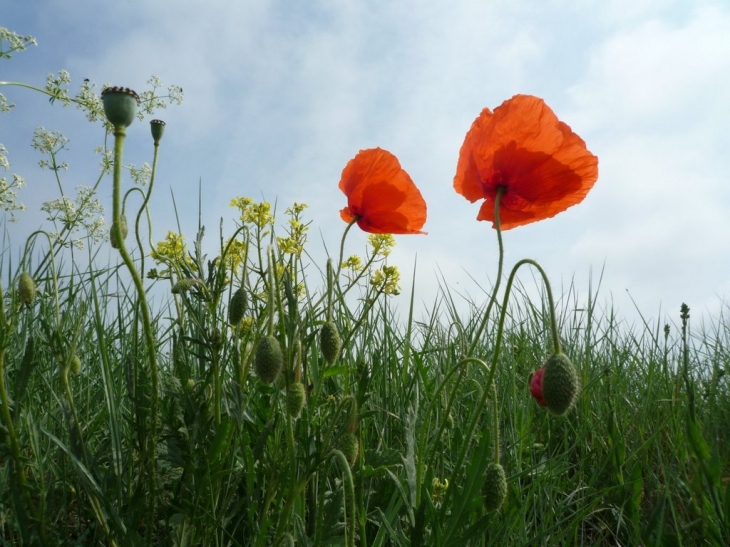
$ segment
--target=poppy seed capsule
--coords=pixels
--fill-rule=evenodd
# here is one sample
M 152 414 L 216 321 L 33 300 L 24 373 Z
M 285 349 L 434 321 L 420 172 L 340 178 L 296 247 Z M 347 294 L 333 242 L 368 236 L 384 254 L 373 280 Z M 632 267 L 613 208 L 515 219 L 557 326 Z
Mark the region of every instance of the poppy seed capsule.
M 485 479 L 482 490 L 484 497 L 484 503 L 485 507 L 488 512 L 498 510 L 503 504 L 507 494 L 507 485 L 506 476 L 503 468 L 500 464 L 491 462 L 487 467 L 485 475 Z
M 160 141 L 164 133 L 165 126 L 165 122 L 159 119 L 155 119 L 150 121 L 151 133 L 155 144 L 159 144 Z
M 239 287 L 233 294 L 230 301 L 228 311 L 228 321 L 230 325 L 237 326 L 241 321 L 244 315 L 246 307 L 246 295 L 243 287 Z
M 359 442 L 357 438 L 353 433 L 345 432 L 338 440 L 335 447 L 342 452 L 351 467 L 355 465 L 359 452 Z
M 277 339 L 272 336 L 265 336 L 260 341 L 258 345 L 254 360 L 254 368 L 259 379 L 266 384 L 272 384 L 278 375 L 283 365 L 283 357 L 280 345 Z
M 29 306 L 33 303 L 37 293 L 37 289 L 35 283 L 32 278 L 27 272 L 22 272 L 18 282 L 18 289 L 21 301 L 25 304 Z
M 294 419 L 298 418 L 305 404 L 305 390 L 303 385 L 299 382 L 290 383 L 286 396 L 286 405 L 287 413 Z
M 110 232 L 110 241 L 111 245 L 115 250 L 120 248 L 119 242 L 116 237 L 116 231 L 115 229 L 116 223 L 113 223 Z M 120 218 L 120 229 L 122 240 L 126 239 L 128 232 L 128 228 L 127 224 L 126 217 L 122 216 Z
M 101 96 L 106 117 L 111 124 L 115 127 L 128 127 L 134 119 L 137 107 L 141 102 L 137 93 L 129 88 L 115 86 L 106 88 L 101 92 Z
M 331 365 L 338 359 L 341 349 L 342 341 L 336 325 L 331 321 L 327 321 L 322 326 L 320 333 L 320 344 L 323 356 L 324 356 L 326 361 Z
M 548 409 L 556 415 L 565 414 L 574 405 L 580 390 L 580 381 L 575 367 L 568 357 L 562 353 L 551 355 L 545 364 L 542 380 L 542 395 Z

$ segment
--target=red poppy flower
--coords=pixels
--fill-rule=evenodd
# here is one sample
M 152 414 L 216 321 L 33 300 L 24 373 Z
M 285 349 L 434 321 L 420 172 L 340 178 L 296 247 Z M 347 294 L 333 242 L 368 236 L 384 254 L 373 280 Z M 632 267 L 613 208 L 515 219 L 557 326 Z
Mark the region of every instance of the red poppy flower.
M 537 371 L 533 374 L 530 380 L 530 392 L 531 394 L 541 406 L 546 406 L 546 403 L 543 397 L 543 388 L 542 384 L 543 380 L 544 370 L 544 366 Z
M 421 230 L 426 220 L 426 204 L 420 192 L 394 155 L 380 148 L 360 151 L 347 165 L 343 170 L 339 186 L 348 199 L 348 206 L 339 211 L 341 218 L 348 223 L 355 219 L 359 227 L 366 232 L 378 234 L 426 234 Z
M 582 201 L 598 178 L 598 158 L 586 149 L 585 142 L 560 120 L 541 98 L 527 95 L 516 95 L 492 111 L 485 108 L 471 126 L 461 147 L 454 184 L 455 190 L 472 202 L 484 198 L 477 220 L 494 221 L 494 204 L 499 188 L 503 188 L 499 212 L 501 229 L 505 230 L 551 217 Z

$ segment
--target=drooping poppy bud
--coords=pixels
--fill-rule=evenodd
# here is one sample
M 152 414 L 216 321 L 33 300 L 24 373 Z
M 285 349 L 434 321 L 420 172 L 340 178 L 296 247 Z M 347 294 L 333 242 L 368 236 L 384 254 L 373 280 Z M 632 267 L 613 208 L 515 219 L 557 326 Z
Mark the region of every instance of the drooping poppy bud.
M 327 321 L 322 326 L 320 333 L 320 344 L 323 356 L 330 365 L 334 363 L 339 356 L 341 350 L 342 342 L 339 332 L 335 323 L 331 321 Z
M 497 463 L 490 463 L 486 469 L 485 478 L 482 490 L 484 497 L 484 503 L 485 507 L 488 512 L 498 510 L 503 504 L 507 494 L 507 482 L 505 472 L 502 466 Z
M 120 243 L 116 237 L 115 223 L 113 223 L 110 232 L 110 242 L 113 249 L 119 249 Z M 122 240 L 126 239 L 128 232 L 128 227 L 127 222 L 125 216 L 120 216 L 120 228 L 121 236 Z
M 306 399 L 304 385 L 300 382 L 294 382 L 289 385 L 286 396 L 286 408 L 289 415 L 294 419 L 298 418 L 305 404 Z
M 260 341 L 258 345 L 254 360 L 254 368 L 259 379 L 263 382 L 268 384 L 272 384 L 278 375 L 283 365 L 283 354 L 278 340 L 272 336 L 265 336 Z
M 544 372 L 542 376 L 542 395 L 548 409 L 556 415 L 562 415 L 572 408 L 580 391 L 580 381 L 575 367 L 568 357 L 562 352 L 549 357 L 543 368 Z
M 34 281 L 30 275 L 26 272 L 22 272 L 18 282 L 18 290 L 22 302 L 28 306 L 32 305 L 37 293 L 37 289 Z
M 543 390 L 542 385 L 544 370 L 544 366 L 537 371 L 533 374 L 530 380 L 530 392 L 531 394 L 541 406 L 547 406 L 543 397 Z
M 342 452 L 351 467 L 354 466 L 357 460 L 359 452 L 359 442 L 355 434 L 348 431 L 345 431 L 339 438 L 335 447 Z
M 241 321 L 244 315 L 246 307 L 246 295 L 243 287 L 239 287 L 233 294 L 231 298 L 228 310 L 228 322 L 233 326 L 237 326 Z

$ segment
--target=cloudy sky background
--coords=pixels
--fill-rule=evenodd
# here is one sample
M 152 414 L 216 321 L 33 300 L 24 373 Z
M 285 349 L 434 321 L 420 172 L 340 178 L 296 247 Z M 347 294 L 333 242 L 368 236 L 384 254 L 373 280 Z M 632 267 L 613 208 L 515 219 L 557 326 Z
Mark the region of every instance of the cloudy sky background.
M 484 106 L 494 108 L 517 92 L 541 96 L 599 158 L 599 181 L 583 203 L 552 219 L 504 232 L 507 270 L 522 257 L 531 257 L 544 265 L 559 295 L 573 283 L 585 303 L 592 271 L 594 289 L 602 272 L 598 304 L 635 323 L 639 319 L 633 301 L 648 321 L 677 321 L 680 303 L 687 302 L 695 319 L 729 312 L 730 286 L 730 4 L 725 0 L 579 0 L 325 1 L 133 0 L 102 4 L 92 0 L 10 0 L 0 5 L 0 25 L 38 38 L 38 46 L 0 63 L 0 80 L 19 80 L 43 86 L 48 72 L 70 71 L 74 93 L 83 79 L 144 90 L 150 74 L 183 87 L 186 101 L 158 114 L 167 124 L 152 201 L 155 241 L 176 228 L 170 194 L 173 189 L 188 242 L 197 228 L 198 180 L 203 182 L 202 220 L 212 246 L 221 217 L 232 227 L 231 197 L 245 196 L 279 202 L 281 211 L 295 201 L 309 204 L 307 218 L 312 220 L 310 251 L 323 264 L 322 241 L 335 254 L 344 225 L 337 214 L 346 201 L 337 186 L 343 167 L 360 149 L 379 146 L 395 153 L 428 202 L 427 236 L 398 236 L 391 263 L 399 265 L 404 276 L 402 306 L 405 314 L 413 264 L 417 258 L 417 309 L 431 308 L 443 277 L 457 297 L 481 303 L 497 268 L 497 240 L 489 224 L 475 221 L 479 207 L 452 191 L 457 155 L 467 129 Z M 11 170 L 27 178 L 20 198 L 29 210 L 19 224 L 8 226 L 13 244 L 42 223 L 41 202 L 58 196 L 54 179 L 35 167 L 39 158 L 29 145 L 36 125 L 70 136 L 69 171 L 62 176 L 69 192 L 78 184 L 94 184 L 98 159 L 91 151 L 104 138 L 78 111 L 52 106 L 41 95 L 7 86 L 1 90 L 17 109 L 0 117 L 0 141 L 8 148 Z M 130 126 L 124 160 L 139 164 L 151 160 L 151 141 L 147 122 Z M 366 236 L 353 229 L 347 253 L 362 253 Z M 99 195 L 111 213 L 111 187 Z M 532 287 L 532 275 L 525 270 L 521 280 Z

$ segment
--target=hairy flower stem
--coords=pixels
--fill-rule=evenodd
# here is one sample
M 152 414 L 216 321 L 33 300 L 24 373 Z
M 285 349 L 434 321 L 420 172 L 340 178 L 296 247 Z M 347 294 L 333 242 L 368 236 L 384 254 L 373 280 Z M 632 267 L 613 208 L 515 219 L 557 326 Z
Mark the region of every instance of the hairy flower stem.
M 538 271 L 542 278 L 547 292 L 553 348 L 553 353 L 561 353 L 561 347 L 556 320 L 554 300 L 549 280 L 545 271 L 540 264 L 531 259 L 523 259 L 515 264 L 510 274 L 505 291 L 502 310 L 500 315 L 493 359 L 496 364 L 501 347 L 501 340 L 503 331 L 507 305 L 511 289 L 517 272 L 521 266 L 528 264 L 534 266 Z
M 504 259 L 504 250 L 501 229 L 499 210 L 501 198 L 505 190 L 505 187 L 499 187 L 495 199 L 495 210 L 494 214 L 495 222 L 495 228 L 497 235 L 499 252 L 498 267 L 496 282 L 493 288 L 491 296 L 479 327 L 475 333 L 467 355 L 472 355 L 486 326 L 489 319 L 492 308 L 496 301 L 498 291 L 501 283 Z
M 139 230 L 141 217 L 144 212 L 147 211 L 147 206 L 154 186 L 159 149 L 159 141 L 154 141 L 154 147 L 153 164 L 148 188 L 144 198 L 143 202 L 138 211 L 135 222 L 135 235 L 140 253 L 140 271 L 144 272 L 144 253 L 142 252 L 143 246 Z M 152 230 L 151 221 L 149 214 L 148 213 L 148 228 L 151 235 Z
M 156 478 L 155 474 L 156 458 L 156 444 L 158 389 L 158 384 L 156 350 L 156 344 L 152 328 L 149 308 L 142 280 L 125 245 L 121 230 L 121 177 L 123 148 L 126 131 L 125 127 L 118 125 L 114 131 L 115 142 L 114 155 L 113 194 L 113 228 L 116 239 L 119 243 L 119 252 L 133 280 L 138 296 L 140 306 L 149 362 L 149 375 L 151 379 L 151 425 L 147 441 L 146 467 L 149 482 L 148 503 L 147 543 L 152 544 L 152 533 L 154 526 L 156 498 Z

